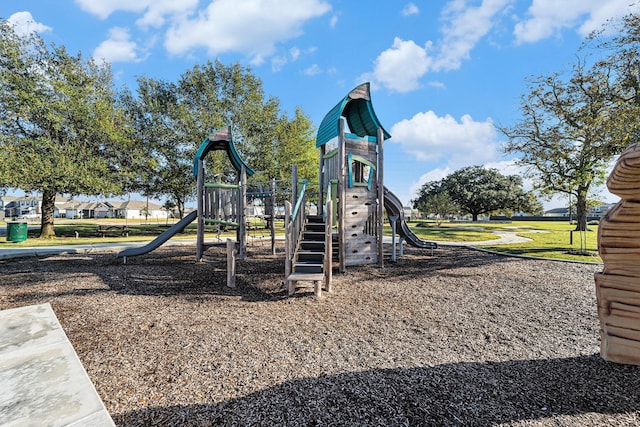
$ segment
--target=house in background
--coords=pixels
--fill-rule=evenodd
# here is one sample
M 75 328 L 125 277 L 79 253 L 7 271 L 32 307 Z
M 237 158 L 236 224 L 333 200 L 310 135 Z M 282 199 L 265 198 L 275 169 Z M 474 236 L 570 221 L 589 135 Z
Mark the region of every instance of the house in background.
M 55 201 L 54 212 L 54 217 L 71 219 L 88 218 L 93 218 L 97 219 L 106 218 L 152 219 L 167 219 L 173 214 L 152 201 L 106 201 L 96 202 L 78 201 L 57 196 Z M 19 217 L 33 219 L 41 217 L 41 198 L 33 196 L 15 197 L 5 196 L 0 198 L 0 214 L 7 218 Z
M 18 197 L 10 196 L 0 196 L 0 220 L 4 220 L 5 217 L 9 218 L 13 216 L 13 209 L 17 206 L 13 203 Z
M 587 215 L 588 220 L 599 220 L 617 204 L 613 203 L 605 203 L 593 207 L 588 210 Z M 569 218 L 569 207 L 561 207 L 548 210 L 544 212 L 544 217 L 550 217 Z M 571 206 L 571 215 L 575 220 L 576 211 L 575 206 Z
M 2 209 L 6 218 L 16 218 L 14 217 L 33 218 L 39 216 L 40 212 L 40 199 L 34 196 L 12 197 L 5 196 L 3 198 Z
M 116 217 L 131 219 L 166 219 L 170 217 L 171 213 L 157 204 L 149 201 L 127 201 L 123 202 L 107 202 L 112 204 Z

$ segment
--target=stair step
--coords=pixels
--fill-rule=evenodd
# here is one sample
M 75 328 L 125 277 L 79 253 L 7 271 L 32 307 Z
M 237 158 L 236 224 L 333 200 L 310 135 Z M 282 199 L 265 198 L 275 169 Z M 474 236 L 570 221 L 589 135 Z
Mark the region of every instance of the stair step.
M 311 282 L 322 281 L 324 280 L 324 273 L 300 273 L 296 272 L 289 275 L 287 279 L 289 281 L 307 281 Z
M 325 236 L 324 232 L 306 231 L 304 231 L 303 236 L 303 240 L 308 241 L 324 241 L 325 237 Z
M 300 249 L 310 251 L 320 251 L 324 252 L 325 248 L 325 244 L 323 239 L 323 241 L 314 241 L 304 240 L 300 242 Z
M 298 251 L 297 256 L 297 260 L 300 261 L 312 261 L 323 262 L 324 258 L 324 252 L 314 251 Z
M 325 229 L 325 224 L 323 223 L 306 223 L 305 226 L 305 231 L 309 231 L 322 232 L 324 233 Z
M 323 216 L 319 215 L 308 215 L 307 218 L 308 223 L 324 223 L 324 219 Z
M 294 273 L 305 273 L 309 274 L 320 273 L 320 275 L 324 271 L 322 263 L 314 262 L 296 262 L 293 267 Z

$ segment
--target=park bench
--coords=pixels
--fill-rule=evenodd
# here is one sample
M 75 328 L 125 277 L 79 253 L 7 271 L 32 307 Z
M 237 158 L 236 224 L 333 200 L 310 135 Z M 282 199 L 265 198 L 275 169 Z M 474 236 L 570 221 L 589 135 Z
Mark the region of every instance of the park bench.
M 97 233 L 102 237 L 109 235 L 118 235 L 126 237 L 129 233 L 128 225 L 101 224 L 97 226 Z

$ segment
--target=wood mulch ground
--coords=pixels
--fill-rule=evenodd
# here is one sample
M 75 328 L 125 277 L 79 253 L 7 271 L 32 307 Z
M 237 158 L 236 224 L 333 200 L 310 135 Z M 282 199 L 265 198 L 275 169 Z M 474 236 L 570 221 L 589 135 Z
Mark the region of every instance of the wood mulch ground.
M 299 289 L 293 297 L 287 297 L 283 283 L 283 256 L 271 257 L 265 245 L 250 246 L 247 259 L 238 262 L 237 289 L 226 288 L 225 256 L 216 249 L 209 250 L 203 263 L 196 263 L 194 246 L 168 247 L 121 264 L 113 254 L 70 255 L 0 261 L 0 310 L 49 301 L 112 417 L 117 425 L 305 425 L 365 426 L 480 425 L 585 426 L 640 425 L 640 368 L 606 362 L 599 357 L 599 340 L 593 275 L 601 266 L 510 258 L 464 248 L 441 247 L 434 252 L 409 248 L 398 262 L 381 269 L 374 266 L 354 267 L 334 276 L 334 293 L 315 300 L 311 287 Z

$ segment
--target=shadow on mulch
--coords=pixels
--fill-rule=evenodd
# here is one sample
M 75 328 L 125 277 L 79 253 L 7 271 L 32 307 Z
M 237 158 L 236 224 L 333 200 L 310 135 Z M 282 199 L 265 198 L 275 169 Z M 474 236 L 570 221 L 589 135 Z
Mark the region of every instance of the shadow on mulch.
M 606 362 L 596 354 L 562 359 L 475 363 L 456 363 L 422 368 L 377 370 L 294 380 L 239 398 L 197 405 L 158 407 L 123 414 L 115 419 L 116 423 L 128 425 L 194 425 L 203 422 L 210 425 L 486 425 L 540 419 L 563 415 L 600 414 L 616 414 L 640 410 L 640 368 Z
M 280 250 L 274 257 L 269 251 L 266 245 L 249 247 L 246 259 L 237 261 L 237 286 L 233 288 L 226 287 L 226 255 L 222 250 L 210 249 L 201 262 L 195 262 L 195 247 L 187 246 L 164 247 L 142 256 L 128 258 L 126 265 L 112 254 L 66 255 L 37 258 L 14 259 L 1 262 L 5 284 L 22 283 L 32 285 L 45 284 L 60 280 L 77 280 L 80 284 L 82 275 L 98 275 L 106 288 L 60 287 L 45 296 L 50 298 L 106 292 L 115 292 L 123 294 L 159 296 L 181 296 L 186 299 L 199 301 L 216 296 L 235 296 L 249 302 L 277 301 L 287 297 L 284 282 L 284 257 Z M 389 258 L 385 259 L 385 267 L 381 269 L 374 265 L 348 267 L 347 271 L 356 272 L 364 269 L 373 275 L 392 276 L 399 280 L 416 278 L 459 267 L 485 266 L 496 263 L 519 262 L 513 258 L 481 253 L 465 248 L 451 248 L 443 247 L 434 251 L 406 248 L 404 257 L 398 257 L 397 263 L 391 263 Z M 37 296 L 22 292 L 21 299 L 35 301 Z M 311 293 L 295 293 L 296 297 L 313 295 Z M 337 275 L 337 262 L 333 268 Z

